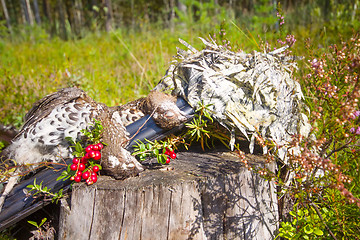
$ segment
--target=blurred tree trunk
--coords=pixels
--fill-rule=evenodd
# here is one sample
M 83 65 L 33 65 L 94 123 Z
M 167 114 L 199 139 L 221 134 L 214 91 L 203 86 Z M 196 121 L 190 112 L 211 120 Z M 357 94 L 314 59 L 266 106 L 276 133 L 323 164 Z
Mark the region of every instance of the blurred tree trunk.
M 175 11 L 175 0 L 169 0 L 169 12 L 170 10 L 169 19 L 169 23 L 170 31 L 172 32 L 174 31 L 174 27 Z
M 26 0 L 25 3 L 26 1 L 26 8 L 28 13 L 29 21 L 30 25 L 32 26 L 34 23 L 34 15 L 33 15 L 30 3 L 30 0 Z
M 219 9 L 220 5 L 219 7 L 219 1 L 218 0 L 214 0 L 214 2 L 215 12 L 216 16 L 220 13 Z
M 68 39 L 66 27 L 65 13 L 64 8 L 64 4 L 62 0 L 57 0 L 57 9 L 59 14 L 60 28 L 60 35 L 62 39 L 66 40 Z
M 81 0 L 75 0 L 73 3 L 72 13 L 73 19 L 73 29 L 74 33 L 78 36 L 80 35 L 83 21 L 82 20 L 82 8 L 83 8 Z
M 324 3 L 323 11 L 324 17 L 325 22 L 328 22 L 329 21 L 329 17 L 331 10 L 331 4 L 330 0 L 325 0 Z
M 49 22 L 53 22 L 51 20 L 51 11 L 50 7 L 49 2 L 48 0 L 43 0 L 43 11 L 45 16 Z
M 358 1 L 355 1 L 353 5 L 353 7 L 351 17 L 351 19 L 352 23 L 355 19 L 357 9 L 358 5 L 357 7 Z
M 98 16 L 98 10 L 99 12 L 98 8 L 97 10 L 98 4 L 96 0 L 91 0 L 90 3 L 90 7 L 91 7 L 90 11 L 92 11 L 94 19 L 95 18 L 99 17 Z
M 107 32 L 110 32 L 112 29 L 113 16 L 112 9 L 112 5 L 111 0 L 105 0 L 105 6 L 107 10 L 106 13 L 106 22 L 105 27 Z
M 10 33 L 12 33 L 11 22 L 10 24 L 10 19 L 7 8 L 5 0 L 1 0 L 2 8 L 3 8 L 4 16 L 6 20 L 7 27 Z
M 49 23 L 50 27 L 50 34 L 52 38 L 55 34 L 56 35 L 57 30 L 56 29 L 56 25 L 53 17 L 54 15 L 54 11 L 52 11 L 51 4 L 49 0 L 43 0 L 43 13 L 44 13 L 48 23 Z
M 39 11 L 38 2 L 37 0 L 33 0 L 33 3 L 35 15 L 35 20 L 37 24 L 41 24 L 41 20 Z
M 131 27 L 133 31 L 135 28 L 135 16 L 134 18 L 135 14 L 134 9 L 135 9 L 134 6 L 134 0 L 131 0 Z
M 26 2 L 26 0 L 20 0 L 22 14 L 23 18 L 23 22 L 26 23 L 30 24 L 30 21 L 27 7 Z

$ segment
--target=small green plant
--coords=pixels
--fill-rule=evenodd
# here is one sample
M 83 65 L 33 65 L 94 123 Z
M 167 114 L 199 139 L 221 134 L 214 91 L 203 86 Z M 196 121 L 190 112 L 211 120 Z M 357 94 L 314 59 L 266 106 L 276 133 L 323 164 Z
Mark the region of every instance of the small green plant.
M 26 187 L 30 189 L 28 193 L 33 192 L 33 196 L 41 196 L 50 197 L 52 202 L 54 202 L 58 203 L 59 200 L 64 197 L 63 190 L 64 189 L 61 189 L 57 192 L 55 193 L 51 192 L 51 189 L 45 186 L 44 188 L 42 185 L 43 181 L 39 184 L 36 183 L 36 179 L 34 179 L 34 183 L 30 185 L 29 185 Z
M 209 105 L 205 105 L 201 102 L 195 112 L 193 120 L 189 123 L 185 124 L 186 128 L 184 132 L 179 134 L 176 136 L 172 135 L 163 141 L 151 141 L 146 139 L 146 143 L 140 141 L 136 141 L 137 145 L 134 146 L 134 151 L 133 155 L 137 156 L 141 162 L 149 158 L 156 157 L 159 164 L 168 164 L 171 160 L 176 158 L 176 154 L 174 150 L 181 146 L 185 147 L 187 150 L 193 142 L 199 142 L 203 150 L 205 150 L 205 146 L 211 148 L 209 144 L 209 140 L 213 141 L 214 139 L 218 139 L 226 146 L 228 146 L 227 142 L 229 138 L 226 134 L 221 131 L 218 126 L 214 126 L 215 123 L 212 118 L 210 114 Z
M 3 141 L 0 141 L 0 152 L 4 149 L 6 145 L 5 144 Z
M 36 227 L 37 228 L 35 231 L 31 231 L 31 232 L 33 235 L 30 239 L 30 240 L 35 239 L 54 239 L 55 231 L 54 227 L 50 226 L 49 222 L 45 222 L 47 221 L 47 218 L 43 218 L 39 224 L 37 222 L 33 221 L 28 221 L 28 223 Z
M 42 226 L 47 220 L 47 218 L 43 218 L 41 222 L 38 224 L 37 222 L 33 221 L 28 221 L 28 223 L 34 226 L 40 231 L 40 229 Z
M 290 215 L 292 216 L 293 220 L 290 222 L 281 222 L 281 226 L 279 229 L 279 236 L 288 239 L 303 239 L 307 240 L 312 239 L 317 239 L 324 235 L 324 231 L 325 226 L 323 220 L 328 220 L 328 215 L 332 213 L 328 211 L 325 207 L 320 210 L 322 210 L 321 219 L 314 210 L 311 209 L 309 210 L 305 208 L 300 208 L 296 210 L 290 211 Z
M 169 138 L 165 141 L 150 141 L 146 139 L 146 144 L 141 141 L 137 141 L 137 145 L 135 146 L 134 147 L 134 151 L 133 155 L 138 156 L 140 161 L 142 161 L 146 160 L 146 158 L 156 157 L 159 164 L 169 164 L 171 160 L 169 159 L 174 159 L 177 157 L 175 151 L 174 153 L 173 147 L 171 143 L 171 138 Z
M 206 105 L 202 102 L 200 102 L 197 109 L 195 111 L 194 118 L 190 123 L 186 123 L 186 132 L 181 136 L 189 143 L 184 146 L 187 148 L 194 142 L 199 142 L 203 150 L 205 150 L 205 146 L 211 148 L 209 144 L 209 140 L 213 141 L 214 139 L 220 140 L 227 147 L 230 139 L 220 128 L 219 126 L 215 125 L 216 124 L 212 118 L 210 112 L 211 112 L 209 108 L 212 105 Z
M 190 144 L 194 141 L 198 142 L 199 140 L 203 151 L 204 149 L 204 145 L 205 145 L 210 148 L 208 144 L 208 140 L 211 138 L 210 133 L 211 133 L 209 129 L 206 128 L 208 128 L 208 124 L 209 122 L 213 123 L 213 119 L 212 119 L 208 109 L 210 105 L 205 105 L 201 102 L 195 112 L 196 112 L 193 119 L 191 123 L 186 123 L 187 131 L 184 136 L 190 141 L 189 145 Z

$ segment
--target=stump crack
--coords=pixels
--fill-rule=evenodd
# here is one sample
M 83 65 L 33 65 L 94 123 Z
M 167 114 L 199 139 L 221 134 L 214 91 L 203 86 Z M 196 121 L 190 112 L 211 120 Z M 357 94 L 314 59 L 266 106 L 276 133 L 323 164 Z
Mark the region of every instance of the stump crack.
M 95 212 L 95 204 L 96 200 L 95 202 L 97 195 L 97 189 L 95 186 L 94 191 L 95 193 L 94 194 L 92 211 L 91 222 L 89 231 L 89 235 L 88 240 L 90 240 L 91 236 L 92 229 L 94 220 Z
M 173 189 L 169 189 L 170 193 L 170 201 L 169 208 L 168 221 L 167 234 L 167 238 L 165 239 L 169 239 L 170 229 L 170 221 L 171 217 L 172 203 L 172 199 Z
M 124 221 L 126 208 L 125 209 L 126 201 L 126 191 L 124 191 L 123 210 L 122 219 L 120 227 L 119 236 L 118 240 L 120 240 L 123 228 Z

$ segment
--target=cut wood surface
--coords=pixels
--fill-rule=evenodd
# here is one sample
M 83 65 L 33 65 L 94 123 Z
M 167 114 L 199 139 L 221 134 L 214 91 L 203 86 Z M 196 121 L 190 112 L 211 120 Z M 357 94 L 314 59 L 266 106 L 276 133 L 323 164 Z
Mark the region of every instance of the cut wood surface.
M 224 152 L 198 153 L 192 152 L 178 153 L 178 158 L 172 161 L 170 165 L 160 166 L 155 165 L 138 176 L 121 181 L 114 180 L 109 177 L 100 177 L 98 182 L 90 187 L 82 183 L 74 185 L 72 193 L 70 209 L 66 204 L 62 204 L 60 220 L 59 239 L 143 239 L 177 239 L 274 239 L 278 221 L 278 214 L 277 201 L 274 184 L 263 179 L 255 173 L 245 168 L 235 155 Z M 261 156 L 247 155 L 252 164 L 262 164 L 264 160 Z

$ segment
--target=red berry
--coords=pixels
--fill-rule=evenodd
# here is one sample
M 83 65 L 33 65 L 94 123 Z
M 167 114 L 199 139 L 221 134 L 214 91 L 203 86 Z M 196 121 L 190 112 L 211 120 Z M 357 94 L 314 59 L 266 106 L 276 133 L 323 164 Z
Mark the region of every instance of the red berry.
M 83 171 L 85 169 L 85 165 L 82 163 L 80 163 L 79 166 L 79 171 Z
M 100 170 L 98 166 L 93 166 L 93 172 L 95 172 L 95 173 L 99 171 Z
M 169 164 L 170 162 L 170 157 L 167 157 L 166 164 Z
M 91 145 L 88 145 L 85 149 L 86 152 L 91 152 L 89 151 L 93 150 L 93 145 L 89 144 Z
M 80 162 L 84 164 L 86 164 L 88 162 L 88 158 L 85 156 L 82 157 Z
M 91 179 L 89 177 L 86 181 L 86 182 L 88 185 L 92 185 L 93 183 Z
M 98 146 L 99 150 L 103 149 L 104 145 L 101 143 L 97 143 L 99 144 L 95 144 Z
M 171 154 L 171 150 L 170 152 L 169 148 L 166 148 L 166 150 L 164 154 L 169 155 Z
M 70 167 L 70 168 L 72 171 L 76 171 L 78 167 L 77 164 L 72 164 Z
M 92 150 L 97 151 L 101 150 L 100 149 L 98 145 L 96 144 L 95 146 L 94 144 Z
M 81 171 L 77 171 L 76 174 L 76 176 L 82 176 L 82 172 Z
M 91 151 L 86 154 L 86 156 L 87 154 L 89 158 L 94 158 L 96 155 L 96 151 L 91 150 Z
M 97 178 L 97 173 L 93 172 L 92 172 L 90 176 L 93 177 L 91 176 L 96 176 Z
M 95 160 L 100 160 L 101 156 L 101 153 L 98 151 L 94 151 L 95 155 L 93 158 Z
M 93 175 L 95 176 L 91 176 L 91 178 L 90 178 L 94 184 L 95 183 L 97 182 L 97 175 Z
M 81 181 L 81 177 L 79 176 L 75 176 L 74 179 L 75 182 L 80 182 Z
M 90 177 L 90 172 L 88 171 L 84 171 L 86 172 L 82 173 L 82 178 L 86 180 L 87 179 Z
M 74 176 L 73 175 L 70 179 L 72 182 L 74 180 Z
M 170 155 L 171 160 L 172 159 L 175 159 L 176 157 L 176 153 L 174 152 L 173 151 Z
M 73 158 L 72 163 L 74 164 L 78 164 L 79 163 L 79 159 L 77 158 Z

